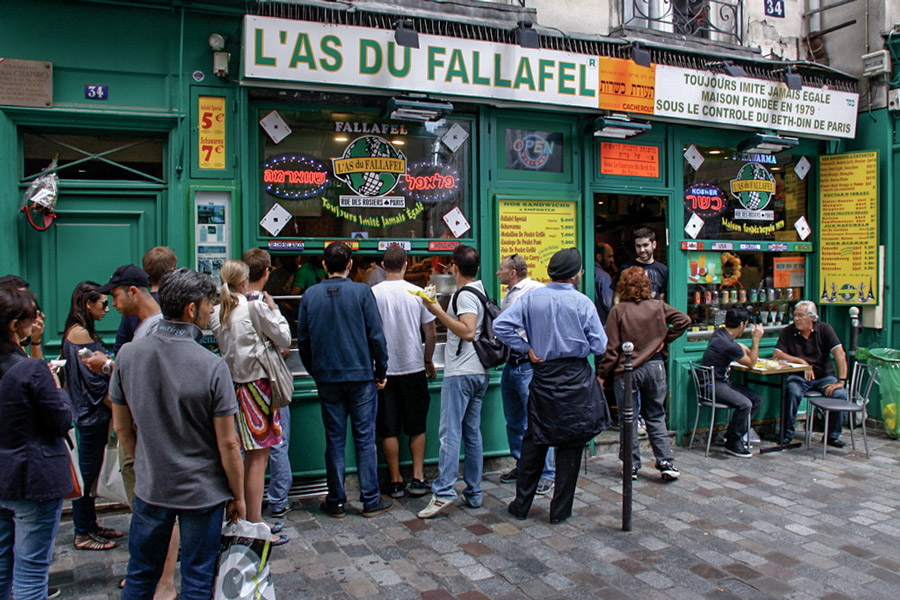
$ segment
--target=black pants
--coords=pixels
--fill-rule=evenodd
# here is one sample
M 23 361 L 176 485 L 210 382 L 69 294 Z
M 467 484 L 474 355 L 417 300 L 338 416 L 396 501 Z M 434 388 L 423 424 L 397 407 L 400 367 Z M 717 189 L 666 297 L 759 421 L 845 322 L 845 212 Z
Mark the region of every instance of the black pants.
M 517 465 L 518 473 L 516 485 L 516 497 L 509 507 L 510 512 L 518 517 L 525 518 L 531 507 L 542 472 L 547 451 L 552 446 L 536 442 L 532 430 L 526 430 L 523 442 L 522 453 Z M 550 521 L 562 521 L 571 515 L 584 443 L 577 445 L 556 445 L 556 472 L 554 492 L 550 508 Z

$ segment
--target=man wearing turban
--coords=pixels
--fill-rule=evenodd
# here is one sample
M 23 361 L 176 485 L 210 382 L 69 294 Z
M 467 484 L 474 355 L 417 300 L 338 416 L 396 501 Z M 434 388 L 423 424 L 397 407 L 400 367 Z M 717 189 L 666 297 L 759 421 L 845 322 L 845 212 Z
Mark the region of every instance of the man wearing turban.
M 546 287 L 532 290 L 494 320 L 494 333 L 514 351 L 529 355 L 534 367 L 528 406 L 528 424 L 518 465 L 515 500 L 507 507 L 510 514 L 520 519 L 526 518 L 534 498 L 548 448 L 556 446 L 556 483 L 550 510 L 550 523 L 560 523 L 571 515 L 583 446 L 597 434 L 612 425 L 602 389 L 587 359 L 591 353 L 599 359 L 606 349 L 607 338 L 593 302 L 577 290 L 583 271 L 582 257 L 577 249 L 569 248 L 555 253 L 547 266 L 551 281 Z M 516 332 L 523 329 L 527 332 L 527 342 Z

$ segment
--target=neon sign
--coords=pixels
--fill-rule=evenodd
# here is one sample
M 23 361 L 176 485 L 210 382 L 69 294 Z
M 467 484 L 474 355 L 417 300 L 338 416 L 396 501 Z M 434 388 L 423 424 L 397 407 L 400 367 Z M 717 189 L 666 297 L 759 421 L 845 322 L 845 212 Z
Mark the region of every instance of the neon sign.
M 422 162 L 411 165 L 401 182 L 401 189 L 407 195 L 424 202 L 437 202 L 445 200 L 451 196 L 458 190 L 460 183 L 460 177 L 458 171 L 451 166 L 442 163 Z
M 720 187 L 712 183 L 700 182 L 689 185 L 685 188 L 684 195 L 684 203 L 685 209 L 698 215 L 706 218 L 718 216 L 723 213 L 727 205 L 727 199 L 726 192 Z
M 285 154 L 268 158 L 264 165 L 263 180 L 267 193 L 276 197 L 289 200 L 307 199 L 320 195 L 329 181 L 328 174 L 324 165 L 312 159 L 294 154 Z

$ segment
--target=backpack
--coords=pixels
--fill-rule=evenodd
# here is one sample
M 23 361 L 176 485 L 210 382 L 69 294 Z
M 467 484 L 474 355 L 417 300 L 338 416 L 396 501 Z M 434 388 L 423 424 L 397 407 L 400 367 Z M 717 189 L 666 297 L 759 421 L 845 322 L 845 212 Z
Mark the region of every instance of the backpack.
M 486 368 L 493 368 L 502 365 L 508 361 L 511 352 L 510 348 L 501 342 L 494 333 L 493 322 L 500 315 L 501 310 L 497 304 L 486 296 L 479 290 L 468 285 L 456 291 L 451 300 L 453 311 L 457 315 L 457 296 L 464 291 L 471 292 L 480 300 L 484 308 L 481 334 L 478 338 L 472 341 L 477 355 L 482 365 Z M 459 355 L 462 345 L 462 339 L 457 350 L 457 355 Z

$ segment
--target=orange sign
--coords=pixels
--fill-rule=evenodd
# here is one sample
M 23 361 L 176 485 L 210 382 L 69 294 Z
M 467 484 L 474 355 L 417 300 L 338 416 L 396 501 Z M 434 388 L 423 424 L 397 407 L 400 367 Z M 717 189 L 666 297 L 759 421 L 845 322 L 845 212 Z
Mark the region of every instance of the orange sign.
M 654 111 L 655 83 L 655 64 L 648 67 L 642 67 L 627 59 L 601 57 L 598 61 L 599 86 L 598 91 L 598 107 L 602 109 L 638 113 L 652 115 Z
M 805 257 L 800 256 L 796 257 L 777 257 L 773 259 L 774 263 L 774 269 L 773 284 L 775 288 L 801 287 L 805 287 Z
M 601 173 L 611 175 L 658 178 L 660 173 L 659 166 L 659 147 L 642 145 L 601 142 Z
M 198 138 L 199 150 L 198 165 L 199 169 L 215 169 L 220 170 L 226 168 L 226 158 L 225 154 L 226 134 L 225 97 L 212 97 L 200 96 L 199 101 L 198 123 L 199 133 Z

